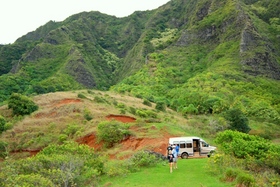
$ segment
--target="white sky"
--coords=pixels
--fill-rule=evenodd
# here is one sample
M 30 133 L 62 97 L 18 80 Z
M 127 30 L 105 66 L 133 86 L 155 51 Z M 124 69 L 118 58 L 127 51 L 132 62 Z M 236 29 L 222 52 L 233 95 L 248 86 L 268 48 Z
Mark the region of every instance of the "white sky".
M 110 15 L 114 15 L 118 17 L 123 17 L 127 16 L 131 14 L 135 11 L 139 11 L 150 10 L 155 9 L 162 5 L 166 3 L 171 0 L 0 0 L 0 44 L 7 44 L 15 42 L 15 40 L 29 32 L 36 30 L 39 27 L 51 20 L 56 21 L 62 21 L 71 15 L 85 11 L 98 11 L 102 13 Z

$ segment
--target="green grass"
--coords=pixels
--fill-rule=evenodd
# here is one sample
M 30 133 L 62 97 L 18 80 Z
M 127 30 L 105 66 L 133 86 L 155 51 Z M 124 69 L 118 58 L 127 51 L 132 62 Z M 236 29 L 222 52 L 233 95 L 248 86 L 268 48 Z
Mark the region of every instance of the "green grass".
M 233 186 L 233 183 L 226 183 L 219 181 L 218 176 L 214 176 L 209 173 L 206 168 L 208 158 L 203 159 L 178 159 L 178 169 L 172 171 L 174 172 L 172 173 L 169 172 L 169 166 L 166 162 L 166 165 L 160 165 L 156 167 L 149 168 L 145 168 L 141 169 L 141 171 L 123 176 L 116 177 L 103 179 L 99 185 L 99 187 L 105 186 L 116 187 L 123 187 L 128 186 L 141 187 L 168 186 L 166 187 L 173 186 L 180 186 L 203 187 L 222 187 Z

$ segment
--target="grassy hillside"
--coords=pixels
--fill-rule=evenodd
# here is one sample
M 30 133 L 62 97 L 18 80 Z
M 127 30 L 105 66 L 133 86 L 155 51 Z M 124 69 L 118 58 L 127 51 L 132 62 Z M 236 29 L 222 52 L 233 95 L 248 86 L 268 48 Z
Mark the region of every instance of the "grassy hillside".
M 185 130 L 191 127 L 186 124 L 187 120 L 181 116 L 170 110 L 164 113 L 155 110 L 155 104 L 148 106 L 143 104 L 143 100 L 129 96 L 114 94 L 109 92 L 91 91 L 82 90 L 73 92 L 61 92 L 51 93 L 34 97 L 34 102 L 39 105 L 39 110 L 33 113 L 29 116 L 19 117 L 13 117 L 11 109 L 7 109 L 7 105 L 2 106 L 0 110 L 0 115 L 5 118 L 6 124 L 10 124 L 9 130 L 5 131 L 1 134 L 1 141 L 7 142 L 9 152 L 18 151 L 23 151 L 24 155 L 30 151 L 38 151 L 52 143 L 61 143 L 66 140 L 83 141 L 81 138 L 89 136 L 96 137 L 97 125 L 103 121 L 107 121 L 110 115 L 122 115 L 134 118 L 136 121 L 130 125 L 133 132 L 136 138 L 147 138 L 152 136 L 159 139 L 166 146 L 168 137 L 174 134 L 189 134 L 196 131 L 194 129 L 189 132 Z M 94 147 L 97 140 L 89 145 Z M 145 114 L 145 117 L 138 115 Z M 157 149 L 160 145 L 155 145 Z M 146 146 L 142 144 L 142 148 Z M 163 153 L 166 151 L 163 148 Z M 168 136 L 163 137 L 164 134 Z M 162 134 L 159 132 L 165 132 Z

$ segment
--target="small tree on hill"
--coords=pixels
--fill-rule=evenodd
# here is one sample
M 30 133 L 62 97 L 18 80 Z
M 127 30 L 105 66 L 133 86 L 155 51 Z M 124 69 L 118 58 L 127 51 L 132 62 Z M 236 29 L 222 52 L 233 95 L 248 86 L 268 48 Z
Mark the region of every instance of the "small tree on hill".
M 161 101 L 160 101 L 156 103 L 155 109 L 157 109 L 157 110 L 165 112 L 166 110 L 166 106 L 165 102 Z
M 6 121 L 4 117 L 0 115 L 0 135 L 5 129 L 5 127 Z
M 26 96 L 17 93 L 13 93 L 10 97 L 8 101 L 8 108 L 13 110 L 13 114 L 16 115 L 26 115 L 30 114 L 38 109 L 38 105 L 31 100 L 31 99 Z
M 248 133 L 251 130 L 248 124 L 249 124 L 249 120 L 248 119 L 240 109 L 231 109 L 227 111 L 225 115 L 226 121 L 227 119 L 230 123 L 230 129 L 239 131 L 244 133 Z

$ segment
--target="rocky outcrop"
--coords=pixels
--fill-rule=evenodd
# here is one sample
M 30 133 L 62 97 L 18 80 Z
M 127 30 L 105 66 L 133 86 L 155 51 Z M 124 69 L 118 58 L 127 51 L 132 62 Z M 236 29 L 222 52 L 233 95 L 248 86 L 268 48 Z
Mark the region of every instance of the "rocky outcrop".
M 273 54 L 274 49 L 272 45 L 269 40 L 263 37 L 259 34 L 257 30 L 252 23 L 249 17 L 247 15 L 245 26 L 241 34 L 240 49 L 240 55 L 242 59 L 241 62 L 243 71 L 251 75 L 256 76 L 262 76 L 278 80 L 280 80 L 280 65 L 277 61 Z
M 87 66 L 83 58 L 81 58 L 77 60 L 72 60 L 68 61 L 68 63 L 66 67 L 66 71 L 78 82 L 83 85 L 87 88 L 94 88 L 96 85 L 95 81 L 93 76 L 91 71 L 90 73 L 90 68 L 86 67 Z

